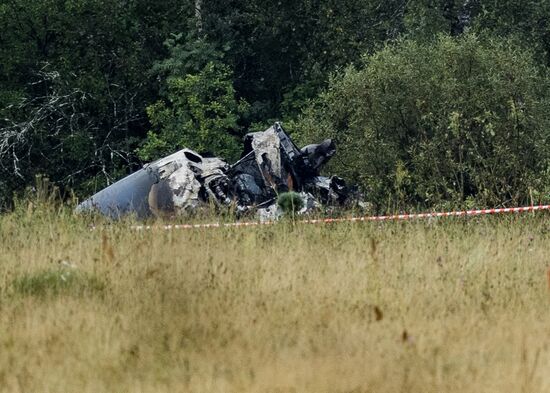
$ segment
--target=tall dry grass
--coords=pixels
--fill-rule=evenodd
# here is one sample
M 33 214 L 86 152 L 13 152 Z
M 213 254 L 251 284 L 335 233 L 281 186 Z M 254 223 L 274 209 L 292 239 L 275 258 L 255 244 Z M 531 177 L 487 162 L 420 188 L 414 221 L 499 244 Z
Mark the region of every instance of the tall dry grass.
M 458 219 L 407 223 L 294 226 L 289 223 L 260 228 L 134 232 L 127 223 L 111 224 L 100 230 L 90 231 L 88 221 L 62 209 L 21 209 L 0 218 L 0 386 L 2 391 L 17 392 L 539 392 L 550 391 L 550 295 L 548 278 L 550 223 L 548 215 L 494 218 Z

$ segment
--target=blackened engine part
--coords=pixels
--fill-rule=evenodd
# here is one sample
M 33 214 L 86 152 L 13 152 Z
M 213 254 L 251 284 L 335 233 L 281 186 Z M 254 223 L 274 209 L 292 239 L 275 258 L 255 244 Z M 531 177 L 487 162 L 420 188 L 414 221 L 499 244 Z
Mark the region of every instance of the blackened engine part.
M 209 177 L 203 184 L 204 188 L 204 193 L 201 194 L 203 200 L 212 200 L 216 204 L 220 206 L 227 206 L 232 203 L 232 199 L 231 186 L 228 178 L 224 174 L 224 176 Z
M 221 206 L 231 204 L 232 200 L 230 182 L 226 174 L 227 170 L 229 169 L 229 165 L 218 158 L 204 158 L 200 167 L 200 171 L 197 175 L 198 180 L 202 184 L 203 188 L 201 195 L 203 200 L 210 200 L 216 204 Z
M 319 175 L 319 171 L 323 165 L 324 165 L 333 157 L 336 152 L 336 147 L 332 139 L 325 139 L 322 143 L 318 144 L 313 144 L 305 146 L 301 149 L 301 153 L 307 160 L 308 166 L 312 169 L 316 176 Z
M 280 123 L 276 122 L 273 127 L 279 138 L 281 142 L 280 143 L 284 153 L 285 153 L 291 162 L 301 159 L 301 153 L 300 149 L 296 146 L 282 127 Z
M 234 193 L 237 196 L 238 204 L 242 206 L 250 206 L 259 204 L 263 202 L 266 198 L 264 191 L 259 187 L 257 182 L 255 178 L 247 173 L 242 173 L 233 177 Z
M 303 155 L 299 148 L 294 143 L 282 127 L 280 123 L 276 122 L 273 127 L 280 140 L 282 161 L 283 161 L 283 166 L 290 176 L 291 183 L 288 187 L 295 190 L 299 190 L 305 183 L 307 177 L 311 176 L 312 172 L 307 160 L 307 156 Z
M 318 176 L 313 178 L 311 182 L 305 188 L 314 195 L 318 196 L 322 203 L 327 204 L 339 204 L 341 205 L 345 203 L 349 194 L 348 188 L 344 180 L 336 176 L 328 177 Z
M 266 185 L 266 181 L 257 162 L 255 151 L 251 151 L 231 167 L 227 174 L 230 180 L 234 197 L 238 205 L 245 206 L 249 206 L 255 204 L 259 204 L 267 200 L 272 199 L 275 195 L 275 190 L 268 185 Z
M 266 131 L 247 134 L 244 140 L 244 150 L 242 158 L 230 168 L 228 175 L 232 180 L 235 196 L 239 205 L 260 204 L 272 199 L 279 193 L 286 192 L 292 189 L 299 189 L 314 171 L 308 168 L 303 155 L 287 134 L 279 123 L 276 123 Z
M 232 166 L 232 174 L 247 173 L 253 176 L 259 184 L 272 189 L 278 193 L 299 189 L 306 183 L 308 178 L 317 175 L 319 165 L 314 168 L 309 165 L 308 155 L 303 153 L 294 143 L 279 123 L 275 123 L 272 127 L 262 132 L 248 133 L 244 139 L 244 150 L 241 160 Z M 258 168 L 244 168 L 244 162 L 254 166 L 251 157 L 255 160 Z M 322 149 L 318 149 L 319 156 Z

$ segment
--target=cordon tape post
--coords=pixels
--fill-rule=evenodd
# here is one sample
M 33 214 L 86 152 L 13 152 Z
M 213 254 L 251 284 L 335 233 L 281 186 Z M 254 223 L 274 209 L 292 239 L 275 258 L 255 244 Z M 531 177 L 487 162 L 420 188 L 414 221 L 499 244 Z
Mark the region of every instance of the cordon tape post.
M 413 214 L 404 214 L 373 216 L 332 218 L 296 220 L 296 224 L 316 224 L 331 223 L 354 222 L 370 222 L 399 221 L 419 219 L 447 217 L 461 217 L 502 214 L 511 213 L 524 213 L 542 211 L 550 211 L 550 205 L 532 206 L 508 208 L 498 208 L 474 210 L 443 212 L 433 212 Z M 196 224 L 147 225 L 141 225 L 133 226 L 132 229 L 139 230 L 153 230 L 157 229 L 166 230 L 189 229 L 225 228 L 240 227 L 248 227 L 274 225 L 279 221 L 250 221 L 248 222 L 218 223 Z

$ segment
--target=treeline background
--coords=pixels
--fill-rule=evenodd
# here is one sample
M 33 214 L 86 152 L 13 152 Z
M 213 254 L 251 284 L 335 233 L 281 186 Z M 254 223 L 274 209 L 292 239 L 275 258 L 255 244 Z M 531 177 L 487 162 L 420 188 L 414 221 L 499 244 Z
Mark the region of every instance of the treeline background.
M 0 207 L 9 210 L 15 198 L 29 193 L 37 175 L 48 177 L 66 195 L 86 196 L 138 168 L 143 163 L 186 146 L 205 154 L 220 155 L 230 162 L 239 156 L 242 136 L 280 120 L 300 144 L 312 143 L 327 137 L 335 138 L 339 151 L 327 171 L 336 173 L 361 187 L 367 199 L 379 211 L 444 207 L 500 206 L 546 202 L 550 199 L 550 151 L 547 143 L 550 132 L 550 0 L 254 0 L 164 0 L 0 0 Z

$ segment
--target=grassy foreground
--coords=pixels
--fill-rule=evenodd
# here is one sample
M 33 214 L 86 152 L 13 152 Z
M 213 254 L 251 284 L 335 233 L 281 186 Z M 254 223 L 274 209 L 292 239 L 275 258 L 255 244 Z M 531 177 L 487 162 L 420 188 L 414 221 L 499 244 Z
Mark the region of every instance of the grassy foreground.
M 257 228 L 136 232 L 128 228 L 128 223 L 111 225 L 101 230 L 90 230 L 86 222 L 64 211 L 20 212 L 0 217 L 0 390 L 14 392 L 534 392 L 550 391 L 550 292 L 548 286 L 550 224 L 549 215 L 495 218 L 453 219 L 407 223 L 295 226 L 285 223 L 273 227 Z

